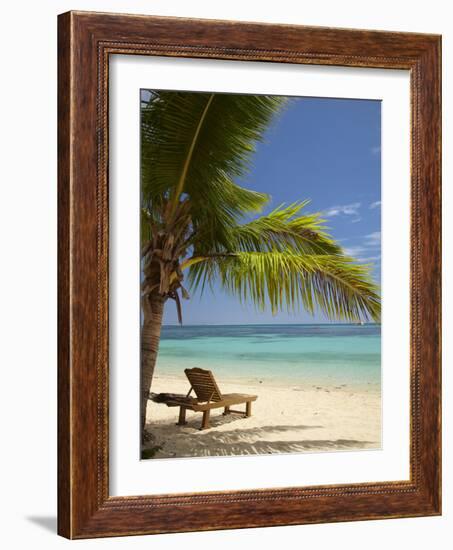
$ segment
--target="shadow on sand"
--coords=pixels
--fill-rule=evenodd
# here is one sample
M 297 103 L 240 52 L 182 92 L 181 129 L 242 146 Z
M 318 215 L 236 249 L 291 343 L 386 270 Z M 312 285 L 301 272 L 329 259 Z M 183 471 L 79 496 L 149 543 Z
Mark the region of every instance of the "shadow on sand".
M 269 454 L 325 451 L 358 450 L 373 448 L 379 446 L 377 442 L 352 439 L 336 439 L 306 438 L 294 439 L 294 432 L 302 432 L 313 429 L 318 430 L 324 427 L 319 425 L 272 425 L 257 427 L 241 428 L 241 417 L 225 416 L 213 417 L 211 429 L 199 431 L 200 419 L 191 420 L 183 427 L 179 427 L 177 432 L 174 431 L 174 425 L 162 424 L 149 425 L 149 430 L 162 445 L 162 449 L 156 454 L 154 458 L 183 457 L 195 457 L 245 455 L 262 455 Z M 226 430 L 216 430 L 214 428 L 228 424 L 234 425 L 234 429 Z M 180 451 L 176 454 L 172 444 L 184 443 L 180 447 Z M 288 432 L 292 435 L 291 439 L 283 438 Z

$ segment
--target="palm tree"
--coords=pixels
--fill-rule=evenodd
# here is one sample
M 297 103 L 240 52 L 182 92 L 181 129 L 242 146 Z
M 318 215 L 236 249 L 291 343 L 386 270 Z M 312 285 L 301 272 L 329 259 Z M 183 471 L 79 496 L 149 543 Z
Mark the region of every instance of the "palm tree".
M 181 298 L 188 299 L 190 294 L 184 285 L 186 278 L 192 291 L 218 279 L 224 289 L 245 301 L 252 301 L 260 310 L 269 306 L 274 313 L 282 309 L 295 310 L 301 306 L 312 313 L 318 308 L 330 318 L 354 321 L 369 319 L 380 320 L 380 299 L 377 288 L 372 282 L 369 266 L 361 265 L 345 255 L 342 249 L 326 232 L 319 214 L 305 213 L 306 201 L 280 206 L 269 213 L 257 216 L 269 201 L 269 196 L 238 186 L 235 181 L 248 172 L 255 147 L 274 117 L 286 105 L 283 97 L 154 91 L 142 102 L 141 147 L 142 328 L 141 339 L 141 422 L 144 429 L 147 403 L 157 357 L 164 307 L 169 298 L 175 302 L 180 323 L 182 319 Z

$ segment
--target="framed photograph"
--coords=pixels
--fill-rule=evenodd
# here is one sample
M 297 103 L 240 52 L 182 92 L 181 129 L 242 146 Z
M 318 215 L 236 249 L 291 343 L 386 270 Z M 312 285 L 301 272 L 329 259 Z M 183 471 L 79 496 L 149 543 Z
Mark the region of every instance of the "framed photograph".
M 441 37 L 433 35 L 78 12 L 59 15 L 58 199 L 59 209 L 59 402 L 58 531 L 67 538 L 80 538 L 436 515 L 441 514 L 440 231 L 441 194 L 440 73 Z

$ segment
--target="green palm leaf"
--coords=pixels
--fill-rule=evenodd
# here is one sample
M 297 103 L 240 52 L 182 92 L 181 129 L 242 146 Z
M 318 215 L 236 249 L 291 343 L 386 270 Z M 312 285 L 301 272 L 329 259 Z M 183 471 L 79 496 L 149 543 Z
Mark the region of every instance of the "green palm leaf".
M 237 216 L 260 211 L 268 199 L 266 195 L 245 189 L 235 184 L 234 179 L 245 175 L 248 171 L 255 148 L 276 112 L 280 111 L 285 99 L 272 96 L 246 96 L 218 94 L 157 91 L 152 93 L 150 99 L 142 109 L 141 160 L 142 195 L 144 204 L 152 209 L 161 209 L 163 199 L 172 202 L 172 212 L 182 195 L 188 195 L 192 202 L 192 218 L 194 227 L 211 225 L 211 230 L 228 225 Z
M 281 309 L 296 310 L 301 306 L 313 314 L 317 306 L 331 319 L 342 319 L 350 321 L 356 321 L 362 318 L 380 321 L 380 299 L 377 286 L 370 283 L 369 267 L 355 263 L 352 258 L 327 254 L 315 255 L 303 255 L 292 252 L 271 251 L 273 252 L 245 252 L 220 254 L 192 259 L 187 265 L 190 269 L 190 280 L 194 287 L 219 280 L 223 288 L 232 294 L 236 295 L 244 302 L 250 301 L 263 311 L 268 304 L 274 313 Z
M 302 209 L 307 205 L 309 201 L 302 201 L 287 206 L 281 205 L 266 215 L 257 218 L 248 223 L 231 227 L 228 251 L 254 251 L 258 252 L 273 251 L 285 251 L 290 250 L 303 254 L 342 254 L 342 248 L 325 232 L 324 221 L 319 214 L 301 214 Z

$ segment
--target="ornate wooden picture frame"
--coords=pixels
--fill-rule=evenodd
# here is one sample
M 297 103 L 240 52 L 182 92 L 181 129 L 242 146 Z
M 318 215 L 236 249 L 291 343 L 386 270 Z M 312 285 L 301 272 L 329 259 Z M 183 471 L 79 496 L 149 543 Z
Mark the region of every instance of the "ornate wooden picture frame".
M 441 514 L 441 343 L 440 320 L 441 296 L 441 134 L 440 37 L 436 35 L 339 29 L 80 12 L 70 12 L 59 16 L 58 191 L 59 272 L 58 351 L 58 533 L 69 538 L 80 538 L 343 521 L 436 515 Z M 109 388 L 108 183 L 108 116 L 109 60 L 110 54 L 222 59 L 409 70 L 411 103 L 410 370 L 410 480 L 373 483 L 161 495 L 109 496 Z

